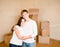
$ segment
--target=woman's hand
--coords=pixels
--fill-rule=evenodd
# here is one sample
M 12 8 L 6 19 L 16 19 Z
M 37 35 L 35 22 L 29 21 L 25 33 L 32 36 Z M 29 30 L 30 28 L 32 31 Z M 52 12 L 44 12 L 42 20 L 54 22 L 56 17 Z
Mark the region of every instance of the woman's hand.
M 23 36 L 23 38 L 21 39 L 25 40 L 33 37 L 30 35 L 27 36 Z

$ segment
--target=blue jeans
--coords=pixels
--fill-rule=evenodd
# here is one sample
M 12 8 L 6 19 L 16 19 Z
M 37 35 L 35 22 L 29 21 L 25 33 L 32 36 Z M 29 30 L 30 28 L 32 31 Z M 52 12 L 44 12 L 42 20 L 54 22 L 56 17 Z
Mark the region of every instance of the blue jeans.
M 29 43 L 23 42 L 23 47 L 36 47 L 35 44 L 35 42 L 31 43 Z
M 22 47 L 22 44 L 21 46 L 19 45 L 9 44 L 9 47 Z

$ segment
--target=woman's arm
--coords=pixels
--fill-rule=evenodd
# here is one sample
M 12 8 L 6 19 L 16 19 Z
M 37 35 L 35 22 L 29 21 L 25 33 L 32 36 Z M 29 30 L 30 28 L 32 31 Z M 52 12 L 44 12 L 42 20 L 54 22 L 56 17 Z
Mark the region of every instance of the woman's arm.
M 19 39 L 23 40 L 27 39 L 32 38 L 32 35 L 25 36 L 21 36 L 21 34 L 18 26 L 14 27 L 13 30 L 14 30 L 16 34 Z
M 22 40 L 28 39 L 33 37 L 30 35 L 26 36 L 22 36 L 20 35 L 20 31 L 17 29 L 15 29 L 15 32 L 18 38 Z
M 23 35 L 22 37 L 18 26 L 16 26 L 12 29 L 14 30 L 16 34 L 19 39 L 23 40 Z
M 22 40 L 28 39 L 33 37 L 31 36 L 33 35 L 23 36 L 19 35 L 21 34 L 19 30 L 17 29 L 15 29 L 15 32 L 18 38 Z
M 20 35 L 20 31 L 17 29 L 15 29 L 15 32 L 16 34 L 19 39 L 23 40 L 23 36 Z
M 32 38 L 32 35 L 27 35 L 29 36 L 23 36 L 24 40 L 27 39 L 28 39 Z

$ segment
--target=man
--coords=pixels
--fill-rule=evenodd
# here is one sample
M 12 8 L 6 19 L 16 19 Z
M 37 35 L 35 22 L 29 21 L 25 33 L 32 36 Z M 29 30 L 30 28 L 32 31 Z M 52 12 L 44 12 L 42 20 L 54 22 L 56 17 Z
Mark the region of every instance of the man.
M 27 10 L 22 10 L 21 13 L 22 16 L 26 21 L 24 25 L 24 29 L 23 27 L 24 31 L 24 32 L 23 36 L 27 36 L 29 37 L 25 37 L 27 38 L 23 40 L 23 47 L 35 47 L 35 40 L 34 39 L 37 35 L 37 25 L 35 21 L 30 18 L 29 19 L 29 14 Z

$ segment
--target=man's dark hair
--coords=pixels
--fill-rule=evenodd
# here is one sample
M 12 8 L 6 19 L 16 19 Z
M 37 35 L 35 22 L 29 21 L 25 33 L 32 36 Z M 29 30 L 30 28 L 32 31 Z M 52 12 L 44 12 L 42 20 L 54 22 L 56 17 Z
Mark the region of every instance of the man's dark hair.
M 29 13 L 27 12 L 29 11 L 25 9 L 21 11 L 21 15 L 25 12 Z

